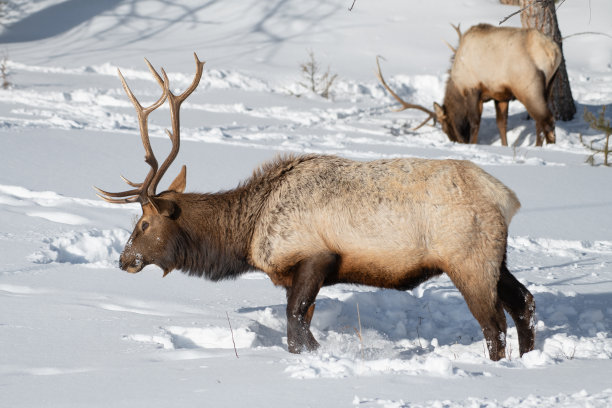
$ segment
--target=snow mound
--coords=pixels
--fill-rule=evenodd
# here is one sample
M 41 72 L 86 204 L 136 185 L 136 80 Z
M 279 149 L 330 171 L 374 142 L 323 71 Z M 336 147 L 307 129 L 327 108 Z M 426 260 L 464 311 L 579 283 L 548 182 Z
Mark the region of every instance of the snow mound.
M 355 396 L 353 400 L 353 405 L 365 408 L 369 407 L 386 408 L 432 408 L 453 407 L 457 408 L 464 407 L 507 408 L 535 408 L 582 407 L 600 408 L 608 407 L 612 398 L 612 389 L 606 389 L 599 393 L 589 394 L 585 390 L 572 394 L 559 394 L 554 396 L 546 397 L 530 395 L 526 397 L 512 397 L 502 401 L 484 398 L 474 398 L 472 397 L 462 401 L 438 400 L 428 401 L 424 403 L 417 403 L 405 402 L 402 400 L 396 401 L 377 398 L 372 399 Z
M 247 328 L 240 327 L 230 330 L 229 327 L 206 327 L 202 328 L 196 327 L 187 327 L 171 326 L 165 328 L 171 339 L 174 348 L 211 348 L 232 349 L 235 341 L 236 348 L 247 348 L 252 347 L 258 335 Z
M 155 335 L 134 334 L 124 337 L 130 340 L 138 342 L 157 344 L 160 348 L 171 350 L 182 349 L 233 349 L 235 344 L 235 348 L 249 348 L 253 346 L 257 339 L 257 334 L 246 328 L 241 327 L 235 328 L 230 331 L 229 327 L 219 327 L 213 326 L 200 328 L 196 327 L 169 326 L 161 328 L 161 334 Z
M 30 256 L 32 262 L 43 264 L 54 262 L 62 263 L 81 264 L 87 264 L 92 266 L 107 267 L 112 267 L 116 266 L 120 254 L 129 237 L 129 233 L 123 229 L 103 230 L 93 229 L 84 231 L 73 231 L 51 238 L 44 238 L 45 247 Z

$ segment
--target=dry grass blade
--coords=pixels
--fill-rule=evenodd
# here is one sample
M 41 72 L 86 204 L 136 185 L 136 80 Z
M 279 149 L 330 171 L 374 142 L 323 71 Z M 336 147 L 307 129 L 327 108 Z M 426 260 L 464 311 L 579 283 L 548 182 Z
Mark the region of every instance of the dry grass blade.
M 229 317 L 229 315 L 227 311 L 226 314 L 230 330 L 234 349 L 236 357 L 239 358 L 239 355 L 238 355 L 234 337 L 233 331 Z

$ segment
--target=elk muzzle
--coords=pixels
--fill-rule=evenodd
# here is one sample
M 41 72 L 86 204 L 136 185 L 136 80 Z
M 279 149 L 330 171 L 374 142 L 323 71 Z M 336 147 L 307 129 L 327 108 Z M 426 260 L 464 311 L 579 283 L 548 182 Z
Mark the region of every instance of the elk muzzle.
M 136 273 L 141 271 L 146 265 L 143 258 L 142 254 L 136 253 L 127 245 L 123 252 L 121 253 L 119 261 L 119 265 L 121 269 L 130 273 Z

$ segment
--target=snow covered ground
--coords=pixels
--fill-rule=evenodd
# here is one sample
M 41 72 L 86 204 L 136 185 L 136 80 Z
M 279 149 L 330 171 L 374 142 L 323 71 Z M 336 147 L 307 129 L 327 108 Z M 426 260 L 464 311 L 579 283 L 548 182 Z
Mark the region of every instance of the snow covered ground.
M 485 108 L 479 146 L 451 144 L 438 127 L 409 130 L 423 119 L 419 112 L 391 113 L 393 102 L 374 78 L 375 55 L 384 55 L 384 74 L 403 97 L 427 106 L 442 99 L 450 52 L 442 40 L 457 41 L 451 22 L 467 27 L 480 21 L 494 24 L 517 9 L 489 0 L 410 2 L 358 0 L 350 13 L 350 1 L 240 0 L 171 2 L 160 0 L 15 0 L 6 5 L 0 35 L 0 53 L 6 56 L 11 88 L 0 91 L 0 403 L 12 407 L 302 406 L 417 407 L 603 407 L 612 406 L 612 169 L 583 163 L 588 155 L 577 136 L 600 144 L 604 135 L 588 128 L 581 116 L 584 108 L 596 111 L 612 102 L 612 39 L 601 35 L 572 36 L 563 44 L 578 113 L 574 121 L 557 123 L 557 144 L 535 149 L 534 125 L 517 101 L 510 105 L 509 140 L 513 147 L 500 147 L 492 105 Z M 494 363 L 486 358 L 480 329 L 457 290 L 445 276 L 431 281 L 408 293 L 342 285 L 321 290 L 312 329 L 322 346 L 315 354 L 291 355 L 286 350 L 285 295 L 261 273 L 251 273 L 235 281 L 214 283 L 174 273 L 163 279 L 155 266 L 133 276 L 117 269 L 117 259 L 140 212 L 139 206 L 108 204 L 96 198 L 91 186 L 122 188 L 119 174 L 138 181 L 146 172 L 135 115 L 115 73 L 119 66 L 136 94 L 144 101 L 156 100 L 158 89 L 141 58 L 167 69 L 174 87 L 184 89 L 194 73 L 193 51 L 208 62 L 199 88 L 182 107 L 182 150 L 169 174 L 175 174 L 183 163 L 189 167 L 188 190 L 213 191 L 232 188 L 258 165 L 282 152 L 319 152 L 363 160 L 387 157 L 459 158 L 473 160 L 516 191 L 523 205 L 510 228 L 508 262 L 511 272 L 535 294 L 538 316 L 536 350 L 519 359 L 516 331 L 510 320 L 508 359 Z M 565 1 L 557 12 L 565 36 L 585 31 L 611 34 L 612 5 L 608 0 Z M 329 101 L 308 93 L 298 98 L 299 65 L 309 52 L 339 77 Z M 168 126 L 167 107 L 153 113 L 150 128 L 158 158 L 170 149 L 163 129 Z M 363 340 L 357 334 L 359 308 Z M 239 358 L 235 356 L 229 317 Z M 505 25 L 520 25 L 517 16 Z

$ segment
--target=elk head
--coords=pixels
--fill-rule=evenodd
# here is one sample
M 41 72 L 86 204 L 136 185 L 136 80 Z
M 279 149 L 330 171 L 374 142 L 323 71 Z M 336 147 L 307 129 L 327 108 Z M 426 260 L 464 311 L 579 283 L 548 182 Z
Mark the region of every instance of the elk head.
M 443 132 L 448 136 L 449 140 L 464 143 L 470 143 L 470 122 L 466 120 L 468 113 L 465 103 L 457 103 L 450 105 L 453 109 L 449 109 L 446 104 L 440 105 L 434 102 L 434 111 L 430 110 L 420 105 L 408 103 L 399 97 L 389 86 L 386 82 L 382 74 L 379 62 L 379 57 L 377 57 L 377 65 L 378 69 L 377 76 L 381 83 L 385 88 L 402 106 L 393 110 L 397 112 L 409 109 L 416 109 L 424 112 L 428 114 L 427 118 L 412 130 L 417 130 L 433 119 L 433 126 L 440 122 Z M 461 96 L 450 78 L 447 84 L 445 100 L 452 98 L 460 100 Z
M 122 177 L 125 182 L 135 189 L 113 193 L 96 188 L 98 196 L 107 202 L 120 204 L 139 202 L 142 208 L 142 215 L 138 221 L 120 257 L 120 268 L 131 273 L 137 273 L 149 264 L 155 264 L 162 268 L 165 276 L 173 269 L 173 243 L 180 230 L 177 221 L 181 211 L 175 195 L 183 193 L 186 183 L 186 169 L 185 165 L 166 191 L 156 195 L 157 185 L 178 154 L 180 143 L 180 129 L 179 112 L 181 103 L 196 89 L 202 75 L 204 63 L 194 54 L 196 65 L 196 74 L 190 87 L 180 95 L 174 95 L 169 89 L 169 80 L 164 70 L 161 77 L 145 58 L 149 69 L 161 87 L 163 92 L 159 99 L 148 107 L 143 107 L 132 93 L 120 71 L 118 73 L 125 91 L 136 109 L 142 142 L 145 150 L 145 162 L 151 167 L 143 183 L 134 183 Z M 172 126 L 172 131 L 166 131 L 172 143 L 171 151 L 159 168 L 149 140 L 147 119 L 149 114 L 163 104 L 167 99 L 169 104 Z

